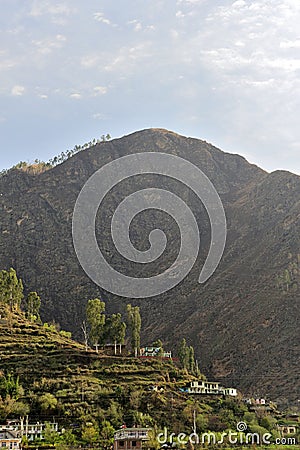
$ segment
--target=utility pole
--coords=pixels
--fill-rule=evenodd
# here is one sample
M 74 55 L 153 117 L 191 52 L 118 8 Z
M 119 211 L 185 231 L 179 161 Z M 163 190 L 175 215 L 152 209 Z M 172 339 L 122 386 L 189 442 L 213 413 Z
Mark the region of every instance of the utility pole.
M 195 436 L 197 432 L 196 425 L 196 411 L 194 408 L 193 413 L 193 432 Z

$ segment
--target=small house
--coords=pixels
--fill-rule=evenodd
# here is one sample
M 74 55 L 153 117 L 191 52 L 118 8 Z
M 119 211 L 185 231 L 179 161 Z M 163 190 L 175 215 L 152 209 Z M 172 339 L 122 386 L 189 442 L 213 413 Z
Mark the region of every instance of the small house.
M 19 450 L 21 447 L 21 439 L 15 431 L 9 430 L 3 430 L 1 431 L 0 432 L 0 448 L 2 449 Z
M 219 382 L 213 382 L 201 380 L 202 381 L 192 381 L 186 391 L 190 394 L 214 395 L 237 396 L 237 389 L 235 388 L 225 388 L 221 386 Z
M 292 435 L 297 433 L 297 428 L 298 428 L 296 424 L 290 424 L 288 425 L 277 425 L 277 429 L 281 436 Z
M 168 358 L 172 358 L 172 356 L 171 352 L 166 352 L 160 347 L 155 347 L 151 346 L 153 347 L 142 347 L 140 350 L 140 356 L 143 357 L 157 357 Z
M 149 434 L 151 430 L 150 428 L 140 428 L 123 428 L 117 431 L 114 435 L 114 450 L 137 450 L 147 448 L 146 443 L 150 438 Z

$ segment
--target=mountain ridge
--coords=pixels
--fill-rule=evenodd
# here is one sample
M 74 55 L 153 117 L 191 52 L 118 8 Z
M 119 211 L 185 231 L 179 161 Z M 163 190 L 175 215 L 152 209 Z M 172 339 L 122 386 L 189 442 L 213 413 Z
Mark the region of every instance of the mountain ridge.
M 214 276 L 203 287 L 194 282 L 207 250 L 210 238 L 210 229 L 207 215 L 204 209 L 190 193 L 167 182 L 163 186 L 179 193 L 196 211 L 197 221 L 201 221 L 203 244 L 198 261 L 187 278 L 178 287 L 158 298 L 133 301 L 141 307 L 144 318 L 143 340 L 147 342 L 161 336 L 168 344 L 177 347 L 178 337 L 186 335 L 195 347 L 202 371 L 224 380 L 234 380 L 241 389 L 275 397 L 282 401 L 294 401 L 298 398 L 295 359 L 298 351 L 297 338 L 297 323 L 300 286 L 298 260 L 299 253 L 300 177 L 287 171 L 267 172 L 238 155 L 223 152 L 205 141 L 181 136 L 167 130 L 147 129 L 81 151 L 63 163 L 39 175 L 27 174 L 14 171 L 0 177 L 1 206 L 0 259 L 1 268 L 16 267 L 28 290 L 36 287 L 44 300 L 43 316 L 48 320 L 55 319 L 80 338 L 79 328 L 84 312 L 84 305 L 88 298 L 101 295 L 107 303 L 110 312 L 123 310 L 127 301 L 100 290 L 86 277 L 77 260 L 72 244 L 71 225 L 73 209 L 77 197 L 86 180 L 99 168 L 116 158 L 141 151 L 167 152 L 188 159 L 202 170 L 214 184 L 223 202 L 228 221 L 228 237 L 224 256 Z M 290 287 L 286 292 L 278 280 L 287 270 L 291 271 Z M 108 245 L 108 228 L 97 225 L 97 229 L 102 245 Z M 142 181 L 125 185 L 123 194 L 143 185 Z M 147 230 L 156 218 L 151 216 L 141 222 L 141 227 Z M 108 216 L 116 203 L 118 191 L 114 199 L 106 204 Z M 171 249 L 168 254 L 167 263 L 175 257 Z M 143 180 L 153 186 L 154 179 Z M 171 248 L 177 241 L 171 237 Z M 135 237 L 139 244 L 139 233 L 135 232 Z M 279 346 L 273 348 L 277 338 Z

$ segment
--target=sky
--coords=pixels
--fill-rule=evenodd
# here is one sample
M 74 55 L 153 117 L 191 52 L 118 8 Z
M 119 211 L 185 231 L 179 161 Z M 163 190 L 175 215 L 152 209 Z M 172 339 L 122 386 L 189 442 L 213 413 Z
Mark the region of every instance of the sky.
M 85 0 L 0 0 L 0 134 L 1 138 L 0 169 L 10 167 L 20 161 L 46 160 L 68 149 L 108 133 L 114 138 L 150 127 L 165 128 L 184 135 L 203 139 L 228 152 L 238 153 L 267 170 L 285 169 L 300 174 L 300 0 Z

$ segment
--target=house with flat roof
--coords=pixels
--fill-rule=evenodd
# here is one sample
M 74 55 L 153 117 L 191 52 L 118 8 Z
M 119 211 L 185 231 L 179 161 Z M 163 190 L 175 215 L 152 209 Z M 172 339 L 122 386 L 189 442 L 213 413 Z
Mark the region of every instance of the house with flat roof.
M 29 441 L 34 441 L 35 439 L 44 440 L 44 434 L 46 426 L 46 423 L 39 422 L 33 423 L 28 423 L 28 420 L 8 420 L 5 425 L 0 425 L 0 433 L 6 431 L 13 432 L 20 436 L 26 436 Z M 51 430 L 58 432 L 58 423 L 54 422 L 52 423 L 47 423 Z
M 190 394 L 214 395 L 216 395 L 237 396 L 237 389 L 235 388 L 223 388 L 219 382 L 212 382 L 204 380 L 199 380 L 201 381 L 192 381 L 186 391 Z
M 114 450 L 137 450 L 147 448 L 146 442 L 150 439 L 149 434 L 151 432 L 151 428 L 141 428 L 135 427 L 137 428 L 123 428 L 117 431 L 114 435 Z
M 172 358 L 172 356 L 171 352 L 169 352 L 163 351 L 161 347 L 151 347 L 148 346 L 140 348 L 140 356 L 143 357 L 157 357 L 168 358 Z

